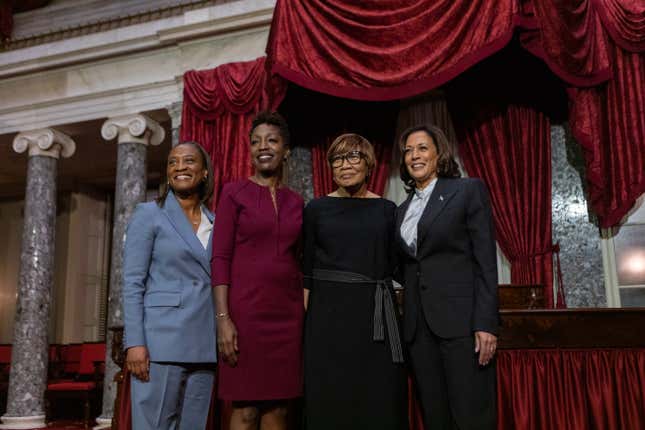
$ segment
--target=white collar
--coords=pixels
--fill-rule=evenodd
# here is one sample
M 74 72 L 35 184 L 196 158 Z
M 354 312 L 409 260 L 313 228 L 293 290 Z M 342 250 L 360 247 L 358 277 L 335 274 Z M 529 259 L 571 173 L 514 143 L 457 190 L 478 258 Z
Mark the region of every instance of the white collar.
M 416 197 L 423 200 L 428 198 L 432 192 L 435 186 L 438 179 L 439 178 L 435 178 L 423 189 L 419 189 L 415 187 L 414 190 Z

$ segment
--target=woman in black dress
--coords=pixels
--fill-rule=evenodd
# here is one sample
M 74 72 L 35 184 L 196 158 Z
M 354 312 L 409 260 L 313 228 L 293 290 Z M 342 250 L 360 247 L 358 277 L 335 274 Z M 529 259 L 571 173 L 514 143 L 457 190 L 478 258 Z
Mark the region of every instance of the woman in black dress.
M 329 195 L 311 201 L 304 210 L 304 263 L 306 315 L 305 328 L 305 422 L 307 430 L 324 429 L 381 429 L 394 430 L 407 428 L 407 385 L 398 327 L 398 319 L 391 282 L 394 261 L 393 246 L 395 204 L 367 190 L 367 179 L 375 164 L 374 150 L 366 139 L 356 134 L 346 134 L 338 137 L 328 150 L 328 158 L 338 189 Z

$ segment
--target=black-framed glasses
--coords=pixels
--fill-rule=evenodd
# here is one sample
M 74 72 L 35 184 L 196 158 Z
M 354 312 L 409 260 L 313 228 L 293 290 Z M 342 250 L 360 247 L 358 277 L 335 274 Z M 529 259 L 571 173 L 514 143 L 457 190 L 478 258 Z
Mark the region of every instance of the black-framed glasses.
M 360 163 L 363 158 L 365 158 L 365 154 L 360 151 L 350 151 L 344 154 L 337 154 L 330 157 L 329 161 L 332 167 L 337 168 L 343 166 L 343 161 L 345 160 L 351 165 L 356 165 Z

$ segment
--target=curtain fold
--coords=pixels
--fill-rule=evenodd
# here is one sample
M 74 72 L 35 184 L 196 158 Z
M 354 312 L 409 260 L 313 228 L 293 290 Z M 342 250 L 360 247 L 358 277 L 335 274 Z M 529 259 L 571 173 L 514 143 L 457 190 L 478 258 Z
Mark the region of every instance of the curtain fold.
M 641 0 L 592 0 L 600 18 L 605 28 L 615 43 L 626 51 L 637 52 L 641 52 L 645 51 L 645 3 Z
M 527 31 L 520 34 L 522 45 L 530 52 L 543 60 L 556 75 L 570 84 L 581 87 L 597 85 L 610 79 L 611 73 L 607 41 L 597 13 L 590 0 L 532 0 L 532 9 L 536 20 L 538 24 L 535 30 Z
M 268 109 L 275 110 L 284 97 L 286 90 L 286 82 L 279 77 L 267 73 L 265 56 L 252 61 L 226 64 L 213 69 L 201 71 L 187 71 L 184 76 L 184 98 L 181 131 L 181 141 L 194 140 L 201 144 L 211 156 L 214 169 L 215 192 L 212 204 L 215 208 L 221 186 L 226 182 L 250 176 L 252 171 L 248 141 L 248 133 L 254 115 L 261 110 Z
M 530 429 L 569 429 L 601 429 L 612 430 L 641 428 L 645 417 L 645 349 L 600 349 L 596 350 L 502 350 L 497 353 L 498 430 Z

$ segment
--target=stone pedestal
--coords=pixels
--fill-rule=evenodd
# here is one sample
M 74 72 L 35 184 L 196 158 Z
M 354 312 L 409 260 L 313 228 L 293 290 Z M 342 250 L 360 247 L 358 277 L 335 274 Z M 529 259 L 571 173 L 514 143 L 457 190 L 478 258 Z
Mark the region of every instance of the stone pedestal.
M 56 189 L 57 161 L 60 156 L 69 157 L 75 152 L 75 144 L 69 137 L 53 129 L 44 129 L 17 134 L 13 142 L 13 149 L 20 153 L 27 151 L 29 155 L 21 251 L 17 306 L 16 310 L 7 408 L 0 429 L 32 429 L 45 427 L 44 397 L 47 381 L 48 355 L 48 328 L 55 255 Z
M 101 135 L 107 140 L 117 139 L 118 144 L 117 161 L 117 169 L 114 204 L 113 230 L 107 324 L 109 330 L 106 341 L 106 355 L 102 413 L 98 419 L 96 428 L 104 428 L 112 419 L 116 394 L 115 376 L 120 370 L 119 366 L 113 361 L 112 346 L 113 329 L 123 327 L 122 303 L 122 254 L 127 224 L 136 205 L 144 200 L 147 186 L 146 175 L 146 149 L 148 145 L 159 145 L 165 137 L 165 131 L 158 123 L 143 115 L 137 114 L 111 118 L 102 125 Z

